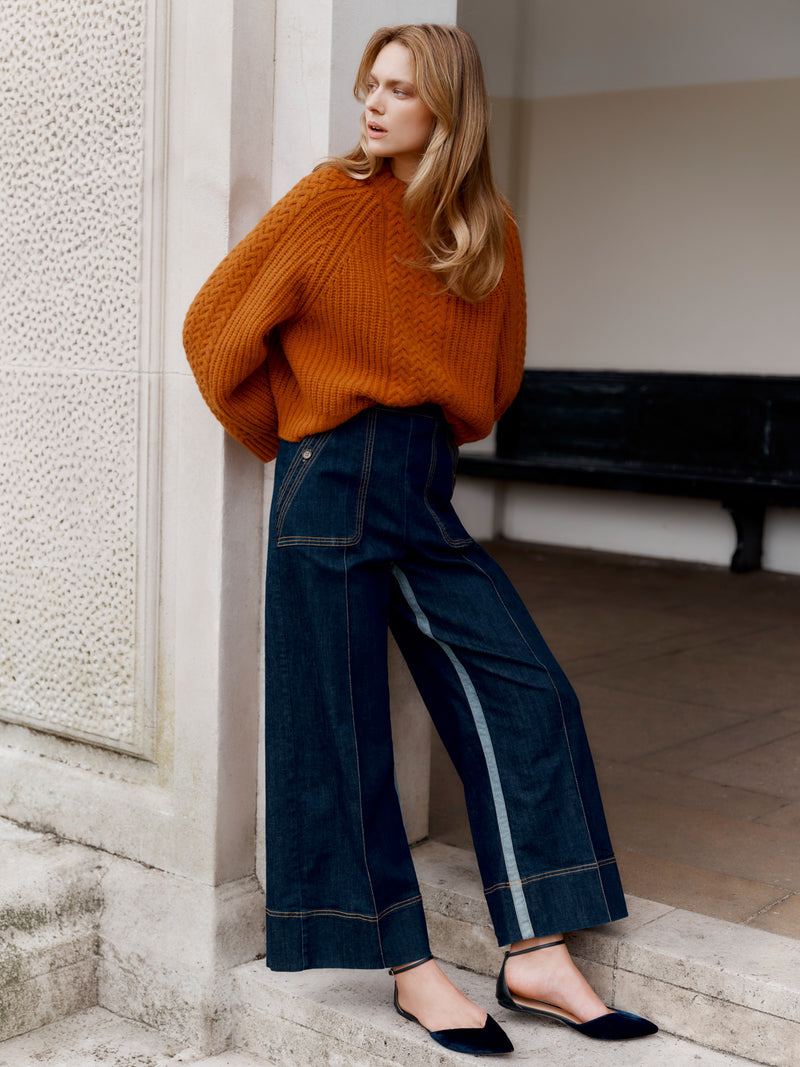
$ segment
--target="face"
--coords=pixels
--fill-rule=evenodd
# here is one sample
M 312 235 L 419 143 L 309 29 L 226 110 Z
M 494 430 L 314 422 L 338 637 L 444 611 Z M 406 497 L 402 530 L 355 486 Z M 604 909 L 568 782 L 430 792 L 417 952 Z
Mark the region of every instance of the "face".
M 369 151 L 377 157 L 390 158 L 393 174 L 405 181 L 411 180 L 422 156 L 434 122 L 433 114 L 416 92 L 413 58 L 409 50 L 401 43 L 393 40 L 379 52 L 369 76 L 365 109 Z

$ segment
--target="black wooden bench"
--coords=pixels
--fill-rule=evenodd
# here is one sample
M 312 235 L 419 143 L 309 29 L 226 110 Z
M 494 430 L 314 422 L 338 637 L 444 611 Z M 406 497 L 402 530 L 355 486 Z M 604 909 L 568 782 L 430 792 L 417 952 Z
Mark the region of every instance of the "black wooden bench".
M 764 513 L 767 506 L 800 506 L 800 378 L 730 375 L 527 370 L 517 398 L 498 424 L 495 454 L 483 455 L 468 451 L 461 454 L 458 473 L 478 477 L 716 499 L 730 512 L 736 527 L 737 545 L 730 564 L 733 572 L 753 571 L 761 566 Z

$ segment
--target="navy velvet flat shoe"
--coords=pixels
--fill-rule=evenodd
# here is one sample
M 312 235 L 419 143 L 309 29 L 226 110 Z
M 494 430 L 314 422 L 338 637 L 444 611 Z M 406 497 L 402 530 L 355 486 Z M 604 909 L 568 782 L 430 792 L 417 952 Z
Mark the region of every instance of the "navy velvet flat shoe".
M 509 989 L 505 975 L 506 961 L 511 957 L 566 943 L 563 939 L 515 952 L 506 952 L 501 970 L 497 980 L 497 1000 L 504 1007 L 512 1011 L 549 1018 L 568 1026 L 591 1038 L 605 1040 L 624 1040 L 652 1035 L 658 1032 L 658 1027 L 649 1020 L 628 1012 L 612 1010 L 605 1014 L 582 1023 L 570 1017 L 566 1010 L 545 1001 L 538 1001 L 514 995 Z
M 463 1054 L 482 1055 L 494 1055 L 512 1052 L 514 1047 L 508 1037 L 496 1021 L 489 1014 L 482 1028 L 456 1028 L 437 1031 L 430 1031 L 414 1016 L 402 1008 L 399 1003 L 396 985 L 394 995 L 394 1008 L 404 1018 L 423 1027 L 433 1040 L 449 1050 Z M 399 974 L 425 963 L 434 958 L 430 956 L 410 964 L 392 969 L 388 972 L 393 975 Z

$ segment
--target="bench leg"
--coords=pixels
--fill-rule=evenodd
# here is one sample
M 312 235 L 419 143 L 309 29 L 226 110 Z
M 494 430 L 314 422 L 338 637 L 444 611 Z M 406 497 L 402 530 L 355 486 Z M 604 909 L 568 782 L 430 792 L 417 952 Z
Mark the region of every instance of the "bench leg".
M 763 528 L 765 513 L 765 505 L 756 503 L 736 501 L 723 501 L 723 505 L 730 513 L 736 528 L 737 546 L 731 559 L 730 570 L 734 573 L 743 573 L 760 569 L 762 554 Z

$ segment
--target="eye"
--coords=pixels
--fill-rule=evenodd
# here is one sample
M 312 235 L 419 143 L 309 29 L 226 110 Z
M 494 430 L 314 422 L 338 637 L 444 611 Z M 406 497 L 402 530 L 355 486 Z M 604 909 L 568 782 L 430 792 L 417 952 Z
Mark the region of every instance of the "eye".
M 407 91 L 397 88 L 394 91 L 395 95 L 403 97 L 410 95 Z

